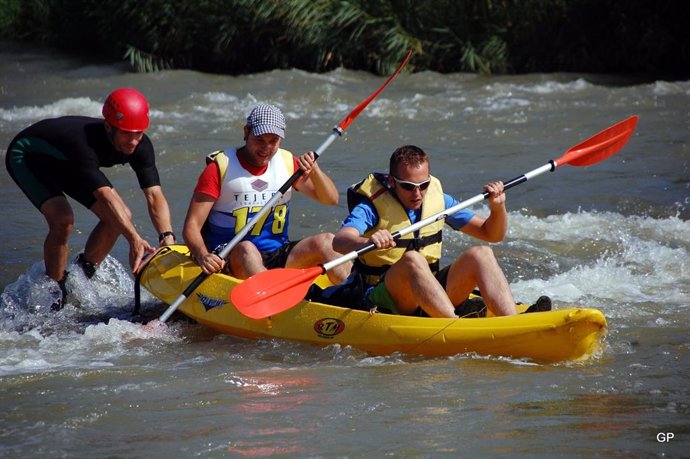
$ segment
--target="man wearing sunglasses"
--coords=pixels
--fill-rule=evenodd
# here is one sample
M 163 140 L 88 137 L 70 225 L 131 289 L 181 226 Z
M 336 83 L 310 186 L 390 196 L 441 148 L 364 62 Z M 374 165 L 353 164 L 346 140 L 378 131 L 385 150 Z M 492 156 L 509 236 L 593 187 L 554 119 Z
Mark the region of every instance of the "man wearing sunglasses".
M 454 260 L 450 266 L 440 269 L 442 231 L 444 223 L 459 231 L 486 242 L 500 242 L 506 235 L 508 224 L 503 182 L 493 182 L 486 185 L 483 190 L 489 193 L 490 216 L 483 218 L 466 209 L 430 224 L 395 241 L 392 234 L 430 216 L 456 205 L 458 201 L 443 192 L 441 183 L 430 174 L 429 157 L 420 147 L 409 145 L 396 149 L 390 159 L 389 174 L 372 174 L 348 190 L 348 202 L 350 213 L 334 237 L 333 248 L 340 253 L 348 253 L 372 243 L 379 249 L 364 254 L 355 261 L 353 273 L 343 285 L 330 288 L 322 292 L 312 291 L 311 298 L 342 305 L 407 315 L 427 315 L 433 317 L 454 317 L 465 315 L 461 307 L 475 288 L 479 287 L 487 307 L 496 315 L 516 315 L 515 301 L 508 283 L 490 247 L 484 245 L 471 247 Z M 550 300 L 543 296 L 531 310 L 550 310 Z

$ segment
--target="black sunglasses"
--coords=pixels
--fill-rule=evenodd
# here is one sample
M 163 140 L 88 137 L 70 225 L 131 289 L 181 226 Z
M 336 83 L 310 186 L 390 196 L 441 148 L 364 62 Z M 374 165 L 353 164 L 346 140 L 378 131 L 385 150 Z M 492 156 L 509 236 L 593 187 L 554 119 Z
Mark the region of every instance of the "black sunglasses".
M 405 190 L 411 192 L 418 188 L 422 191 L 426 190 L 430 184 L 430 178 L 422 182 L 418 183 L 407 181 L 401 180 L 394 176 L 392 176 L 395 182 L 399 185 Z

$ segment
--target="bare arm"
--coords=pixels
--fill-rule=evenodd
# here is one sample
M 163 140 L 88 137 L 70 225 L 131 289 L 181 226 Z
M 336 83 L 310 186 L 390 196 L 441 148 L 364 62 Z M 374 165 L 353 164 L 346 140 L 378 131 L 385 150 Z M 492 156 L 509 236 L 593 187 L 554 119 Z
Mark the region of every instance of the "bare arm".
M 93 195 L 96 199 L 96 203 L 90 208 L 101 220 L 117 229 L 117 231 L 125 237 L 128 242 L 130 247 L 129 256 L 129 263 L 134 273 L 138 272 L 142 260 L 145 254 L 154 250 L 139 234 L 136 230 L 131 219 L 131 212 L 119 195 L 110 186 L 103 186 L 94 191 Z
M 202 228 L 206 221 L 215 202 L 214 198 L 202 193 L 195 192 L 192 197 L 189 205 L 183 229 L 183 237 L 191 252 L 192 256 L 206 274 L 210 274 L 221 271 L 225 263 L 218 255 L 209 252 L 203 239 L 201 232 Z
M 146 198 L 148 210 L 152 223 L 158 234 L 165 232 L 172 232 L 171 216 L 167 200 L 164 195 L 161 186 L 157 185 L 144 189 L 143 191 Z M 172 235 L 168 235 L 160 242 L 159 246 L 167 245 L 175 243 L 175 239 Z
M 302 192 L 311 198 L 326 205 L 337 205 L 339 201 L 339 194 L 335 185 L 332 181 L 320 168 L 314 157 L 314 152 L 308 152 L 298 157 L 298 163 L 300 167 L 304 172 L 302 176 L 295 187 L 298 191 Z
M 485 219 L 476 215 L 461 229 L 464 233 L 481 240 L 488 242 L 498 242 L 502 241 L 507 233 L 508 225 L 508 217 L 505 205 L 506 199 L 502 182 L 493 182 L 486 185 L 483 190 L 490 193 L 489 201 L 490 213 L 489 217 Z
M 395 247 L 396 244 L 391 233 L 387 229 L 382 229 L 374 233 L 368 238 L 361 236 L 356 228 L 346 226 L 340 228 L 335 234 L 333 242 L 333 249 L 338 252 L 343 254 L 360 249 L 366 245 L 373 243 L 378 248 L 388 248 Z

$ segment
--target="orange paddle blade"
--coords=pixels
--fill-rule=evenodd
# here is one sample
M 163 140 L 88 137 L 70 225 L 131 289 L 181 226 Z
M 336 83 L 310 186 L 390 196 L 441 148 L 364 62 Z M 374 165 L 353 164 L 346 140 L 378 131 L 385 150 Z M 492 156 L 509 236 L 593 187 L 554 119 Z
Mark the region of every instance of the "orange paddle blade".
M 237 286 L 231 291 L 230 298 L 237 310 L 245 316 L 255 319 L 263 319 L 289 309 L 303 300 L 315 279 L 325 271 L 321 265 L 315 267 L 298 269 L 292 268 L 281 268 L 264 271 L 252 276 Z
M 575 166 L 586 166 L 594 164 L 604 160 L 611 156 L 621 149 L 628 141 L 635 129 L 638 119 L 637 115 L 634 115 L 604 130 L 581 143 L 571 148 L 560 158 L 556 162 L 558 166 L 568 164 Z

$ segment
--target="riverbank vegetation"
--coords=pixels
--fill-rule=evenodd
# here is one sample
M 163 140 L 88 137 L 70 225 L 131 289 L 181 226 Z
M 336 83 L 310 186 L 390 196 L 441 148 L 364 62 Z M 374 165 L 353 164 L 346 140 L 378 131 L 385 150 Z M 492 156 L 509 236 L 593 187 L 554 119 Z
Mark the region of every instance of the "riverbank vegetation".
M 203 0 L 192 2 L 169 0 L 0 0 L 0 36 L 4 39 L 46 44 L 84 55 L 96 55 L 106 59 L 127 59 L 137 71 L 184 68 L 220 73 L 241 74 L 280 68 L 297 68 L 320 73 L 340 66 L 383 74 L 390 72 L 410 48 L 415 51 L 410 67 L 416 71 L 469 72 L 492 74 L 565 71 L 574 72 L 642 74 L 685 78 L 690 75 L 690 29 L 684 0 L 629 1 L 607 0 Z

